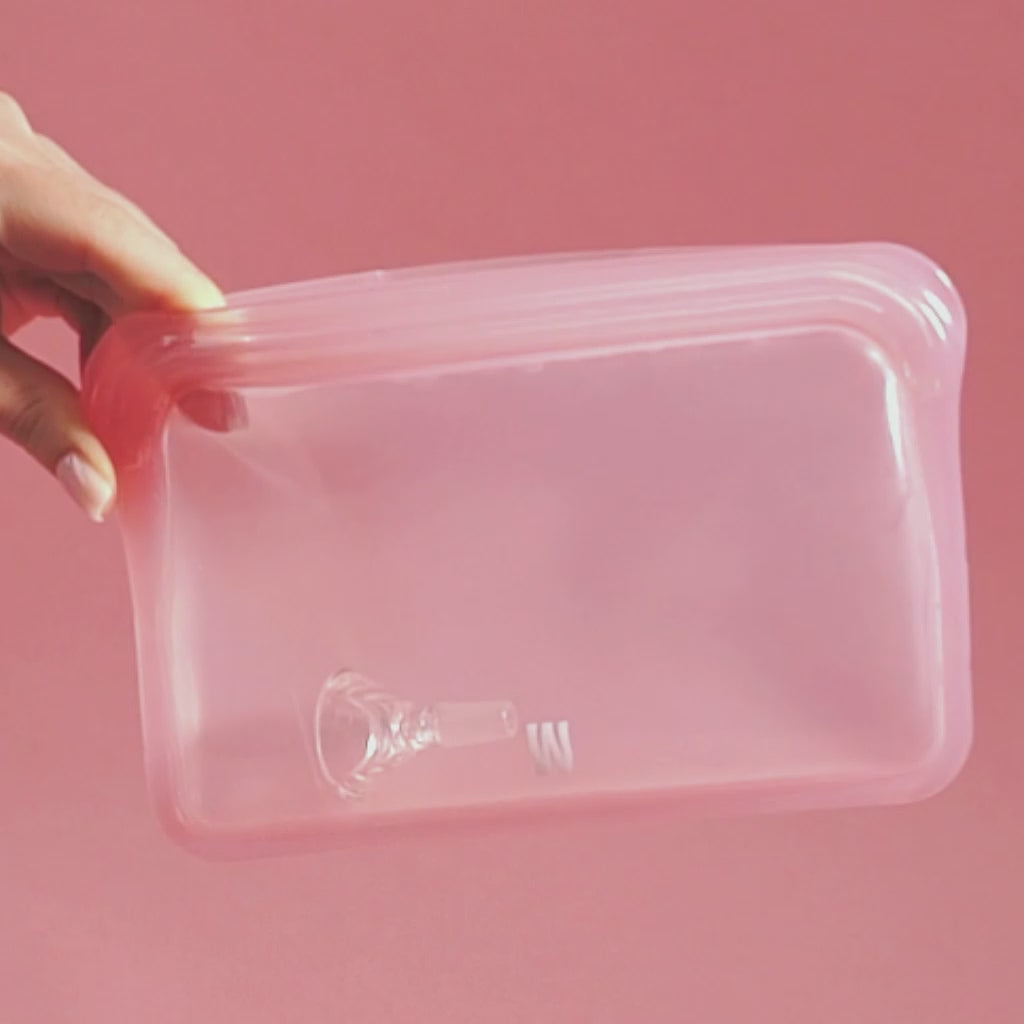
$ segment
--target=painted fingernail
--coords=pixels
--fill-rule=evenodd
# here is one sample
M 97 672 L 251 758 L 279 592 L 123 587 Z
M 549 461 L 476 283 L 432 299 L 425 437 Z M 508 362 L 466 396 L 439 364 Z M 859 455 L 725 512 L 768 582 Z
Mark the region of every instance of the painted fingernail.
M 107 480 L 77 453 L 71 452 L 62 457 L 57 465 L 55 475 L 73 500 L 96 522 L 102 522 L 109 511 L 114 499 L 114 488 Z

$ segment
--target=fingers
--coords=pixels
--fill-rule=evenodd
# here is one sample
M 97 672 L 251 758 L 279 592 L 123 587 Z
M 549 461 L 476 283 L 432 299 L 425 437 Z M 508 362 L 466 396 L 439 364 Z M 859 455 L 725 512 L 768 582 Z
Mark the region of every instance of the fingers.
M 96 191 L 103 194 L 108 200 L 120 205 L 132 214 L 146 227 L 159 235 L 169 244 L 177 248 L 176 244 L 171 237 L 144 212 L 139 206 L 122 194 L 101 182 L 61 147 L 58 143 L 46 136 L 34 133 L 33 140 L 35 148 L 54 164 L 75 173 Z
M 59 166 L 45 167 L 19 165 L 4 172 L 4 188 L 0 196 L 0 245 L 16 258 L 40 270 L 71 276 L 92 275 L 110 291 L 103 308 L 113 317 L 130 310 L 156 306 L 184 310 L 197 310 L 221 306 L 224 298 L 215 284 L 181 253 L 174 243 L 126 205 L 95 189 L 83 187 L 74 172 Z
M 178 400 L 177 406 L 187 418 L 202 428 L 219 433 L 228 433 L 243 429 L 249 424 L 247 407 L 241 395 L 227 391 L 200 390 L 187 394 Z
M 5 297 L 0 287 L 0 329 L 12 334 L 22 324 L 38 316 L 58 316 L 79 335 L 82 365 L 112 321 L 105 311 L 108 305 L 116 302 L 113 294 L 102 282 L 90 275 L 72 275 L 52 274 L 46 277 L 15 276 L 9 295 Z
M 134 203 L 98 180 L 53 140 L 34 131 L 15 98 L 0 91 L 0 137 L 13 146 L 0 165 L 0 247 L 38 271 L 97 277 L 117 298 L 106 306 L 111 313 L 148 305 L 168 305 L 175 308 L 194 309 L 220 305 L 223 300 L 218 288 L 182 254 L 175 242 Z
M 52 272 L 48 278 L 58 287 L 54 289 L 73 295 L 105 312 L 110 319 L 125 311 L 123 300 L 105 281 L 90 273 L 64 273 Z M 63 315 L 63 310 L 56 310 Z
M 7 93 L 0 91 L 0 129 L 12 129 L 27 134 L 31 132 L 31 127 L 27 118 L 19 103 L 13 97 Z
M 1 332 L 15 330 L 35 316 L 58 314 L 78 332 L 83 360 L 113 318 L 135 310 L 160 308 L 192 312 L 224 305 L 219 288 L 183 254 L 176 244 L 136 205 L 89 174 L 56 143 L 35 133 L 17 102 L 0 91 L 0 294 L 0 433 L 14 440 L 56 476 L 80 505 L 95 519 L 102 519 L 114 501 L 116 483 L 111 460 L 83 421 L 76 390 L 63 376 L 14 347 Z M 244 406 L 231 395 L 199 395 L 185 414 L 215 430 L 232 430 L 244 423 Z
M 94 520 L 101 521 L 109 511 L 115 498 L 115 474 L 109 459 L 98 440 L 91 434 L 82 417 L 76 392 L 71 383 L 54 370 L 17 349 L 0 336 L 0 433 L 14 441 L 57 477 L 73 499 Z

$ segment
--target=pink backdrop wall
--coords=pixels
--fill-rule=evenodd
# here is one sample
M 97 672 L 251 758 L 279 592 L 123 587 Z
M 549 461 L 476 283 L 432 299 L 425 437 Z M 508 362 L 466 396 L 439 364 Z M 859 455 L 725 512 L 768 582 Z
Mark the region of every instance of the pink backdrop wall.
M 669 813 L 549 825 L 535 831 L 386 843 L 328 856 L 236 866 L 207 865 L 178 852 L 156 831 L 142 788 L 128 600 L 115 531 L 91 529 L 22 455 L 0 449 L 0 1015 L 7 1022 L 422 1022 L 606 1022 L 1011 1024 L 1024 1009 L 1024 704 L 1021 581 L 1024 570 L 1024 350 L 1019 302 L 1024 286 L 1024 7 L 1016 0 L 873 0 L 865 2 L 698 0 L 341 3 L 252 0 L 50 0 L 5 4 L 0 26 L 0 86 L 19 96 L 32 118 L 97 172 L 145 204 L 230 288 L 381 265 L 566 248 L 652 244 L 886 238 L 914 244 L 947 265 L 965 296 L 971 321 L 965 440 L 976 647 L 977 747 L 964 777 L 941 798 L 912 809 L 680 825 Z M 50 327 L 32 332 L 32 346 L 72 366 L 66 337 Z

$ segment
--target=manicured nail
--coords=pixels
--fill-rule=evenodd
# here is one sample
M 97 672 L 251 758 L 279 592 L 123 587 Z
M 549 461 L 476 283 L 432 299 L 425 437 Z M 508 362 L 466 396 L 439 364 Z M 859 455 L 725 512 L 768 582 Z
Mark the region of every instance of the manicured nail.
M 114 489 L 110 483 L 77 453 L 71 451 L 58 462 L 56 469 L 56 477 L 74 501 L 96 522 L 102 522 L 109 511 L 114 499 Z

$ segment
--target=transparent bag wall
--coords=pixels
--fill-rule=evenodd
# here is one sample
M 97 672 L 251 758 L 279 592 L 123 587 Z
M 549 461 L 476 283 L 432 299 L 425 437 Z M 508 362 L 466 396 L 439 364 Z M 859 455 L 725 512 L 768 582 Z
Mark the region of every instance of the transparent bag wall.
M 120 510 L 136 604 L 144 727 L 150 780 L 165 822 L 187 844 L 237 854 L 275 844 L 328 842 L 362 826 L 653 798 L 706 807 L 753 809 L 902 801 L 930 794 L 956 773 L 970 736 L 966 591 L 958 452 L 958 414 L 964 316 L 947 278 L 921 256 L 888 246 L 619 254 L 470 265 L 328 280 L 233 297 L 228 310 L 188 321 L 152 315 L 125 321 L 100 348 L 85 381 L 90 413 L 115 455 L 121 480 Z

